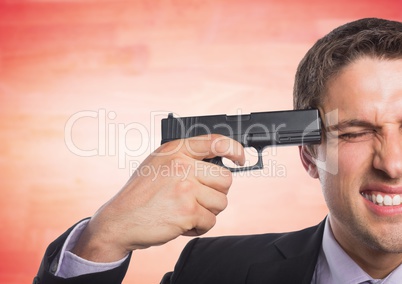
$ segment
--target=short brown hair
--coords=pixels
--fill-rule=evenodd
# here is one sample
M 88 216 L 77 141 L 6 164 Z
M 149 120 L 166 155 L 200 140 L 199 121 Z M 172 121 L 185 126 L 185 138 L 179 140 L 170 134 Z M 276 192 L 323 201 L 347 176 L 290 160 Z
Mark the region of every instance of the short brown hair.
M 326 83 L 350 63 L 364 56 L 383 59 L 395 59 L 402 58 L 402 23 L 400 22 L 374 18 L 366 18 L 351 22 L 337 28 L 324 37 L 318 40 L 307 53 L 300 63 L 296 72 L 293 96 L 294 109 L 305 109 L 316 108 L 321 105 L 321 100 L 326 88 Z

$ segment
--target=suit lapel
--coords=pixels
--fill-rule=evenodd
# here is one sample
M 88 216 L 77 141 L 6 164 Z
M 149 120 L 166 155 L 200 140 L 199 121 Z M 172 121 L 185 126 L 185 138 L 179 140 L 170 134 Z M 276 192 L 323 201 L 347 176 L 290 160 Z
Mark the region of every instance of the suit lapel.
M 314 271 L 321 245 L 325 220 L 318 225 L 318 226 L 285 235 L 279 239 L 274 244 L 279 254 L 272 260 L 252 265 L 249 271 L 246 283 L 251 284 L 273 283 L 274 284 L 293 284 L 295 283 L 310 284 Z

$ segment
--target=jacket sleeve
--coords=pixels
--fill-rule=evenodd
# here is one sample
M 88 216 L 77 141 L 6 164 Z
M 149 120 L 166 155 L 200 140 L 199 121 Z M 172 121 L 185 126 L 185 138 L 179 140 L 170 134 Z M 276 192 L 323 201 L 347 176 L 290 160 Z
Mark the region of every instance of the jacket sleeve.
M 95 283 L 100 284 L 121 283 L 127 271 L 130 262 L 131 254 L 122 264 L 122 265 L 114 269 L 98 273 L 87 274 L 76 277 L 68 278 L 67 279 L 55 276 L 52 272 L 52 263 L 58 263 L 54 261 L 59 255 L 64 243 L 68 236 L 75 226 L 74 225 L 58 238 L 53 242 L 49 245 L 42 260 L 40 267 L 36 276 L 33 280 L 33 284 L 82 284 Z
M 198 238 L 194 238 L 194 239 L 187 243 L 187 244 L 181 253 L 179 258 L 176 264 L 173 272 L 169 272 L 165 274 L 160 283 L 161 284 L 187 283 L 186 282 L 186 280 L 183 282 L 179 279 L 182 271 L 183 270 L 189 256 L 192 252 L 193 248 L 198 240 L 200 239 Z

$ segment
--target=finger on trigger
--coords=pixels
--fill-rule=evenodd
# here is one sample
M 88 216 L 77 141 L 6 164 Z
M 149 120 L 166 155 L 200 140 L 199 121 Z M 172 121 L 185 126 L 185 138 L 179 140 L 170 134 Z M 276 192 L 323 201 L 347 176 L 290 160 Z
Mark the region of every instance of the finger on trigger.
M 212 157 L 218 156 L 227 158 L 228 159 L 232 160 L 235 164 L 240 165 L 244 165 L 245 161 L 245 157 L 244 150 L 243 146 L 238 142 L 235 140 L 225 136 L 218 136 L 213 139 L 211 146 L 211 152 L 213 156 Z
M 182 151 L 187 155 L 195 159 L 202 160 L 206 158 L 212 158 L 218 156 L 227 158 L 231 160 L 236 164 L 243 165 L 245 161 L 245 158 L 243 146 L 238 142 L 226 136 L 218 134 L 210 134 L 208 135 L 203 135 L 190 138 L 183 140 Z

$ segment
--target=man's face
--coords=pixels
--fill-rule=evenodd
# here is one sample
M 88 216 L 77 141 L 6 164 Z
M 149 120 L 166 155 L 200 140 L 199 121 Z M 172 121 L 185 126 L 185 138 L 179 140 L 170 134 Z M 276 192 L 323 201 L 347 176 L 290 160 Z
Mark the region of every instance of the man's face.
M 385 60 L 373 59 L 365 57 L 353 62 L 344 68 L 339 75 L 329 82 L 324 101 L 320 110 L 322 114 L 338 110 L 338 120 L 337 124 L 330 126 L 326 142 L 317 147 L 317 158 L 328 164 L 338 162 L 338 174 L 329 173 L 323 169 L 318 168 L 316 173 L 321 183 L 325 199 L 330 211 L 330 223 L 336 238 L 347 251 L 370 247 L 375 251 L 386 252 L 402 252 L 402 59 L 394 60 Z

